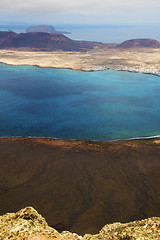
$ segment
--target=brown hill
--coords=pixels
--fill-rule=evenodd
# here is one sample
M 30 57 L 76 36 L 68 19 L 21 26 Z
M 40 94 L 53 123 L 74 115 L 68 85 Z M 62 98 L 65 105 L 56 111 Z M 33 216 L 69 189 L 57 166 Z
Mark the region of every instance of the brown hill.
M 135 48 L 140 47 L 155 48 L 160 48 L 160 42 L 156 40 L 152 39 L 131 39 L 133 40 L 129 40 L 122 43 L 115 47 L 122 48 Z
M 12 40 L 13 39 L 18 35 L 14 32 L 10 31 L 0 31 L 0 46 L 5 46 L 5 45 L 10 43 Z
M 89 233 L 96 233 L 107 223 L 112 223 L 116 221 L 125 222 L 141 219 L 154 216 L 160 216 L 160 141 L 149 140 L 143 141 L 106 142 L 64 141 L 60 140 L 38 139 L 0 139 L 0 214 L 16 211 L 26 206 L 32 206 L 38 210 L 46 219 L 49 224 L 59 230 L 70 230 L 80 234 Z
M 117 46 L 117 44 L 107 43 L 98 42 L 88 41 L 76 41 L 80 44 L 81 48 L 88 49 L 93 49 L 95 47 L 105 47 L 109 48 Z
M 68 38 L 62 34 L 58 33 L 47 33 L 37 32 L 23 33 L 17 34 L 13 32 L 0 32 L 0 47 L 1 49 L 20 48 L 28 48 L 42 50 L 48 50 L 50 51 L 55 50 L 74 51 L 78 51 L 83 50 L 79 43 L 75 41 Z
M 90 49 L 92 49 L 97 46 L 107 47 L 114 46 L 113 44 L 106 44 L 98 42 L 86 41 L 80 41 L 72 40 L 69 38 L 60 33 L 56 33 L 36 32 L 31 32 L 16 34 L 18 33 L 4 31 L 0 31 L 0 49 L 22 49 L 24 50 L 29 48 L 31 50 L 52 51 L 58 50 L 69 51 L 84 51 Z

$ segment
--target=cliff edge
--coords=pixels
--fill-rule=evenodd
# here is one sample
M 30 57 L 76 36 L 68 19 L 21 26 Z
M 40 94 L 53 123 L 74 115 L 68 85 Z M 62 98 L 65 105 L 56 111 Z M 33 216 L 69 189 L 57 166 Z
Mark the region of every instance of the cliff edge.
M 121 222 L 129 222 L 148 218 L 154 216 L 160 217 L 160 179 L 159 175 L 160 171 L 160 139 L 156 139 L 131 141 L 105 142 L 77 141 L 46 139 L 9 138 L 9 139 L 0 139 L 0 215 L 10 212 L 14 212 L 27 206 L 32 206 L 44 216 L 50 226 L 60 231 L 68 230 L 83 235 L 86 233 L 97 234 L 104 225 L 108 223 Z
M 160 235 L 160 218 L 156 217 L 150 218 L 140 221 L 136 221 L 124 224 L 120 223 L 107 224 L 107 225 L 103 227 L 99 234 L 93 235 L 89 234 L 85 234 L 83 237 L 76 234 L 77 233 L 72 233 L 67 231 L 59 232 L 53 228 L 49 227 L 45 220 L 33 207 L 27 207 L 15 213 L 8 213 L 0 217 L 0 239 L 11 239 L 9 240 L 18 239 L 29 239 L 27 240 L 36 239 L 44 240 L 49 239 L 55 239 L 60 240 L 65 239 L 76 240 L 80 239 L 85 240 L 96 240 L 101 239 L 101 240 L 105 239 L 120 240 L 140 240 L 159 239 Z

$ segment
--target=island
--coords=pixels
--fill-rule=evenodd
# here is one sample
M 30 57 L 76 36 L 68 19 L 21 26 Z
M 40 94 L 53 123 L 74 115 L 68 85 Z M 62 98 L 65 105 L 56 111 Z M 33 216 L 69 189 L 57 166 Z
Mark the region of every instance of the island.
M 29 27 L 26 29 L 26 33 L 29 32 L 40 32 L 53 33 L 57 33 L 70 34 L 70 32 L 62 31 L 57 31 L 53 26 L 49 25 L 37 25 Z
M 0 215 L 4 214 L 0 219 L 1 232 L 0 238 L 20 239 L 24 238 L 31 239 L 35 238 L 44 239 L 82 239 L 86 240 L 99 239 L 159 239 L 159 228 L 160 221 L 158 217 L 160 212 L 160 180 L 159 176 L 160 168 L 160 138 L 156 138 L 122 141 L 111 141 L 105 142 L 95 141 L 65 140 L 45 138 L 35 138 L 11 137 L 0 139 Z M 13 65 L 33 65 L 45 68 L 63 68 L 87 71 L 99 71 L 106 70 L 129 71 L 160 75 L 160 47 L 158 41 L 151 39 L 132 39 L 121 44 L 80 41 L 76 41 L 68 38 L 60 33 L 31 32 L 18 34 L 13 32 L 0 32 L 0 62 Z M 47 222 L 38 214 L 36 210 L 46 218 Z M 16 212 L 18 213 L 5 214 L 9 212 Z
M 0 62 L 13 65 L 35 65 L 41 67 L 64 68 L 87 71 L 111 70 L 129 71 L 136 72 L 155 74 L 159 76 L 160 72 L 160 68 L 159 64 L 160 60 L 160 42 L 153 39 L 135 39 L 126 41 L 121 44 L 106 43 L 87 41 L 76 41 L 71 39 L 60 33 L 31 32 L 18 34 L 13 32 L 0 32 Z

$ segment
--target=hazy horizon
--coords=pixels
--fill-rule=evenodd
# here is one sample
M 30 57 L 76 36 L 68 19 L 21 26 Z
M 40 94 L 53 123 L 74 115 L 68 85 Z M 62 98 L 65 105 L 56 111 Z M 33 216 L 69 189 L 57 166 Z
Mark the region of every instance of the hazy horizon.
M 157 27 L 149 26 L 138 26 L 130 25 L 132 26 L 122 25 L 102 25 L 80 24 L 51 24 L 53 23 L 47 25 L 52 25 L 56 30 L 69 32 L 72 34 L 64 34 L 68 37 L 74 40 L 81 40 L 92 41 L 108 43 L 120 43 L 126 40 L 137 38 L 152 38 L 157 40 L 160 41 L 160 35 Z M 35 25 L 37 24 L 31 23 L 33 24 L 24 24 L 26 25 L 20 24 L 12 24 L 0 25 L 0 31 L 6 31 L 10 30 L 14 31 L 18 33 L 25 32 L 25 30 L 30 26 Z M 39 24 L 36 25 L 42 25 L 44 23 L 39 23 Z
M 34 0 L 0 0 L 0 26 L 4 25 L 10 29 L 14 30 L 18 29 L 15 25 L 19 25 L 19 31 L 24 31 L 24 26 L 28 27 L 32 25 L 42 25 L 40 24 L 53 25 L 58 30 L 70 31 L 71 33 L 70 38 L 78 40 L 86 40 L 118 43 L 131 38 L 153 38 L 160 41 L 160 20 L 159 16 L 160 2 L 159 0 L 136 0 L 132 1 L 120 0 L 80 0 L 40 0 L 42 1 Z
M 120 0 L 98 0 L 100 1 L 92 0 L 66 0 L 40 0 L 42 1 L 34 0 L 28 0 L 24 1 L 20 0 L 0 0 L 0 24 L 17 23 L 32 23 L 39 24 L 41 21 L 45 24 L 49 24 L 52 22 L 55 24 L 80 24 L 93 24 L 116 25 L 160 25 L 159 11 L 160 7 L 160 0 L 136 0 L 132 1 Z

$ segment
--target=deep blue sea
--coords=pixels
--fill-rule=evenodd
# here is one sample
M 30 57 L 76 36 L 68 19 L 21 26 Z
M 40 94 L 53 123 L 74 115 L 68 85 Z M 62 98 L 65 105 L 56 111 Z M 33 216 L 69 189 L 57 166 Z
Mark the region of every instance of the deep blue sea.
M 160 78 L 156 76 L 146 74 L 111 71 L 110 70 L 104 71 L 86 72 L 64 69 L 44 68 L 40 68 L 32 66 L 12 66 L 0 64 L 0 137 L 19 136 L 50 137 L 67 139 L 104 140 L 126 139 L 131 138 L 155 136 L 160 134 Z

